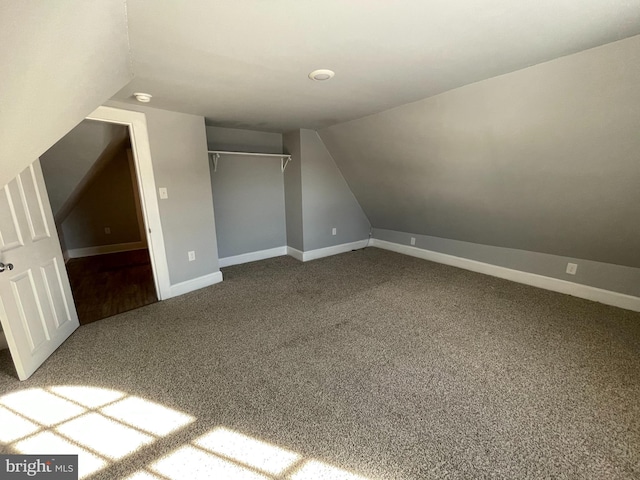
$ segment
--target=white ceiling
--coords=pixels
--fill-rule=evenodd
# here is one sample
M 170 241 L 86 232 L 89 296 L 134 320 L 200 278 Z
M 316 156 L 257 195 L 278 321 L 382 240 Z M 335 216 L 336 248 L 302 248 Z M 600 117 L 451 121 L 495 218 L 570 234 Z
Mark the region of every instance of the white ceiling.
M 375 113 L 468 84 L 640 33 L 640 0 L 400 0 L 180 0 L 128 0 L 129 29 L 135 79 L 113 98 L 133 102 L 131 94 L 140 90 L 154 95 L 151 106 L 205 116 L 208 124 L 271 131 L 284 131 L 300 128 L 316 129 Z M 310 71 L 320 68 L 335 69 L 336 77 L 328 82 L 313 82 L 306 77 Z

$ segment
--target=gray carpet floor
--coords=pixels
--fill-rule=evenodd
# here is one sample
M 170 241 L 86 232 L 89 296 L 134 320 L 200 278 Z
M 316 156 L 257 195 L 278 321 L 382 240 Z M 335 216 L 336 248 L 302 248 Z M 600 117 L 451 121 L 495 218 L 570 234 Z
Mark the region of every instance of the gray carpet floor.
M 640 314 L 372 248 L 305 263 L 283 257 L 223 269 L 224 283 L 81 327 L 27 382 L 17 382 L 7 350 L 0 353 L 0 397 L 20 390 L 65 385 L 83 385 L 117 390 L 193 416 L 195 421 L 116 461 L 110 461 L 93 478 L 125 478 L 219 427 L 286 449 L 308 460 L 319 461 L 371 479 L 621 479 L 640 478 Z M 265 478 L 330 478 L 329 473 L 305 476 L 289 470 Z M 14 452 L 12 444 L 0 444 L 0 452 Z

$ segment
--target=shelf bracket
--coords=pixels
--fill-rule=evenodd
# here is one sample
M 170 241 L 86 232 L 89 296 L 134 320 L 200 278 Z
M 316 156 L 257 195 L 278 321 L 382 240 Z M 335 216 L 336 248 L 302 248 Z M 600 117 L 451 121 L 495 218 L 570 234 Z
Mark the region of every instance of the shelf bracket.
M 216 172 L 217 170 L 218 161 L 220 157 L 220 154 L 218 153 L 213 153 L 209 155 L 211 156 L 210 157 L 214 167 L 213 171 Z
M 284 172 L 286 167 L 291 160 L 291 156 L 281 157 L 281 171 Z

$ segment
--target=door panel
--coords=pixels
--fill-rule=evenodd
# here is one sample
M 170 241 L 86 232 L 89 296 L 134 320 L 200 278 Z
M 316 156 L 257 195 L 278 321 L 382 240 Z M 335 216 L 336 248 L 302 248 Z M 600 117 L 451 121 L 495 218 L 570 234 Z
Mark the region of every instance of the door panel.
M 41 347 L 43 343 L 49 340 L 42 310 L 31 270 L 27 271 L 10 279 L 13 296 L 13 301 L 16 305 L 20 320 L 21 326 L 28 340 L 30 349 L 30 353 Z
M 53 258 L 50 262 L 41 267 L 41 271 L 43 278 L 51 310 L 55 328 L 57 329 L 61 327 L 67 322 L 72 320 L 68 303 L 61 286 L 63 284 L 57 259 Z
M 49 238 L 50 233 L 46 223 L 45 210 L 38 187 L 34 168 L 30 167 L 16 178 L 20 193 L 25 216 L 28 224 L 31 237 L 33 242 Z
M 39 161 L 36 161 L 5 187 L 0 194 L 0 263 L 13 264 L 14 268 L 0 273 L 0 320 L 20 379 L 24 380 L 30 376 L 79 325 L 68 279 L 43 179 Z
M 0 252 L 5 252 L 11 249 L 19 247 L 23 245 L 23 243 L 19 228 L 14 205 L 10 194 L 9 185 L 6 185 L 2 190 L 0 197 Z

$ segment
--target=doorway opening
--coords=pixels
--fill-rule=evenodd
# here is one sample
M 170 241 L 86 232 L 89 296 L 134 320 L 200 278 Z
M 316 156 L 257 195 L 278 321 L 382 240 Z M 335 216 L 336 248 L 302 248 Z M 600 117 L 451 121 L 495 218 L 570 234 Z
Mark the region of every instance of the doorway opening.
M 85 324 L 158 301 L 148 247 L 136 170 L 129 130 L 126 126 L 95 120 L 84 120 L 41 156 L 41 164 L 80 323 Z
M 40 159 L 37 159 L 0 190 L 0 260 L 6 264 L 5 273 L 0 279 L 0 322 L 19 380 L 25 380 L 78 328 L 79 322 L 67 272 L 44 179 Z M 157 299 L 163 300 L 172 296 L 163 237 L 145 114 L 138 112 L 107 107 L 100 107 L 86 118 L 124 126 L 129 137 L 134 167 L 137 185 L 150 262 Z M 72 166 L 62 172 L 69 176 L 79 168 Z M 0 369 L 3 365 L 4 353 L 0 358 Z

